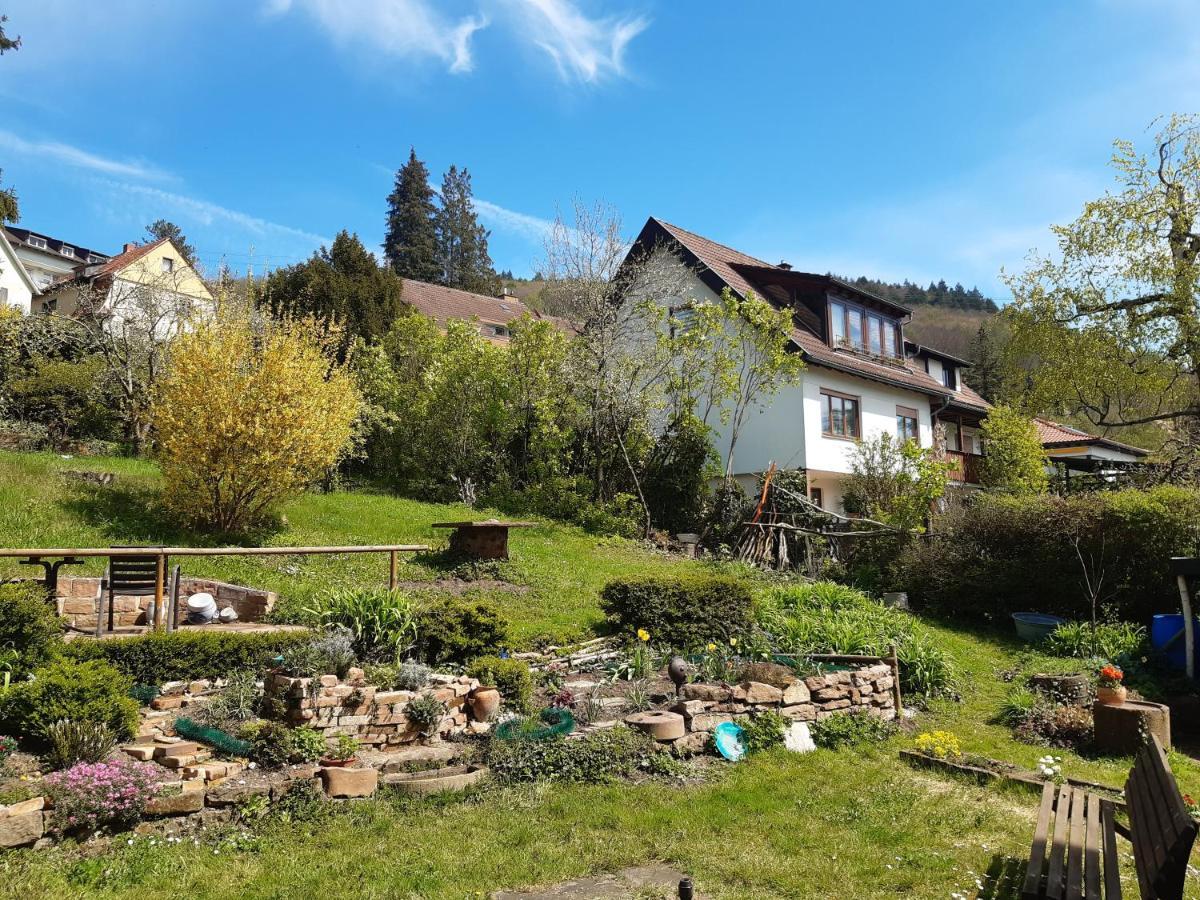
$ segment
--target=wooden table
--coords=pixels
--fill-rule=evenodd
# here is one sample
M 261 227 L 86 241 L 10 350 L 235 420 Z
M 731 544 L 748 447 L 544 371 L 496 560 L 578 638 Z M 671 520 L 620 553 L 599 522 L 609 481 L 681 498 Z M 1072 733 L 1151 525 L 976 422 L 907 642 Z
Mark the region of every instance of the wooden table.
M 509 529 L 535 527 L 537 523 L 525 522 L 499 521 L 494 519 L 477 522 L 470 521 L 437 523 L 430 525 L 436 529 L 452 529 L 450 540 L 450 547 L 452 551 L 458 552 L 475 559 L 498 559 L 505 560 L 509 559 L 508 540 Z

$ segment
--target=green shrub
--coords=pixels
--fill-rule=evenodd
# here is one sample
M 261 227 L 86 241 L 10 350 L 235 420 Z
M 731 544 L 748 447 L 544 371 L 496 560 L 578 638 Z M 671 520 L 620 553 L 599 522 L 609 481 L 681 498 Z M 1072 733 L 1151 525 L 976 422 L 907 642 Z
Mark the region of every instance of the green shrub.
M 361 588 L 337 590 L 329 593 L 317 606 L 304 610 L 327 626 L 338 625 L 349 628 L 353 636 L 354 651 L 360 659 L 386 661 L 403 658 L 415 644 L 417 633 L 418 605 L 411 597 L 399 591 Z
M 984 620 L 1007 619 L 1012 612 L 1031 610 L 1076 619 L 1090 619 L 1090 602 L 1084 590 L 1080 554 L 1103 569 L 1106 608 L 1118 618 L 1147 625 L 1154 614 L 1178 609 L 1179 597 L 1169 567 L 1170 557 L 1197 553 L 1200 491 L 1171 486 L 1160 486 L 1147 491 L 1134 490 L 1058 496 L 1014 496 L 975 492 L 968 502 L 939 517 L 933 537 L 909 543 L 895 565 L 895 579 L 915 602 L 940 615 Z
M 837 713 L 811 725 L 811 735 L 814 742 L 818 747 L 837 749 L 886 740 L 895 732 L 894 724 L 864 711 L 854 711 L 847 713 Z
M 508 633 L 507 624 L 493 604 L 483 600 L 451 597 L 444 597 L 423 608 L 419 616 L 416 655 L 425 662 L 434 665 L 449 663 L 463 664 L 480 656 L 495 652 L 505 645 Z
M 520 712 L 527 712 L 533 693 L 533 683 L 528 664 L 523 660 L 490 656 L 477 658 L 467 669 L 467 675 L 480 681 L 482 685 L 496 687 L 507 705 Z
M 52 724 L 65 719 L 79 723 L 105 724 L 118 740 L 125 740 L 136 732 L 139 716 L 139 705 L 128 695 L 132 684 L 129 677 L 103 661 L 76 662 L 70 659 L 59 659 L 33 672 L 30 680 L 16 683 L 0 696 L 0 732 L 6 731 L 43 743 L 48 741 Z
M 430 695 L 422 695 L 412 699 L 405 707 L 405 715 L 409 721 L 418 726 L 421 733 L 428 736 L 433 734 L 447 712 L 446 704 Z
M 18 678 L 47 662 L 62 642 L 63 624 L 52 603 L 47 601 L 44 589 L 40 584 L 32 582 L 13 582 L 0 585 L 0 651 L 13 650 L 16 655 L 11 667 L 13 677 Z
M 800 656 L 825 653 L 855 655 L 885 656 L 893 644 L 897 649 L 902 690 L 907 694 L 928 698 L 953 695 L 956 676 L 950 656 L 912 615 L 883 605 L 851 587 L 830 582 L 816 582 L 808 584 L 773 588 L 763 593 L 757 607 L 759 622 L 777 650 Z
M 244 670 L 227 674 L 225 685 L 201 707 L 191 707 L 198 722 L 232 734 L 243 723 L 258 715 L 264 694 L 254 671 Z
M 741 741 L 747 753 L 753 753 L 769 749 L 782 744 L 791 721 L 779 713 L 772 710 L 766 710 L 759 713 L 749 720 L 739 723 L 743 730 Z
M 493 739 L 487 744 L 486 758 L 494 776 L 505 781 L 554 781 L 602 783 L 633 773 L 649 755 L 657 752 L 651 739 L 620 725 L 613 728 L 594 732 L 578 739 L 568 740 L 560 736 L 538 741 L 504 740 Z
M 353 646 L 353 634 L 348 627 L 334 624 L 323 631 L 317 632 L 309 641 L 290 648 L 283 655 L 282 670 L 296 677 L 315 677 L 326 674 L 335 674 L 342 678 L 357 661 Z
M 1055 655 L 1082 658 L 1096 657 L 1111 660 L 1135 654 L 1144 647 L 1146 636 L 1145 628 L 1125 622 L 1114 622 L 1098 623 L 1094 631 L 1090 622 L 1069 622 L 1059 626 L 1048 638 L 1043 649 Z
M 674 576 L 655 575 L 620 579 L 609 582 L 601 593 L 601 605 L 612 629 L 629 635 L 642 628 L 649 632 L 651 642 L 679 650 L 702 647 L 711 642 L 727 643 L 730 638 L 745 636 L 751 626 L 752 597 L 748 587 L 740 580 L 727 576 L 699 574 Z
M 66 769 L 78 762 L 96 763 L 105 759 L 116 745 L 116 739 L 106 724 L 95 722 L 76 722 L 68 720 L 62 720 L 49 726 L 46 733 L 49 745 L 48 759 L 53 769 Z
M 249 747 L 249 757 L 265 769 L 278 769 L 285 765 L 317 761 L 327 752 L 327 743 L 322 732 L 307 726 L 292 728 L 278 722 L 263 721 L 251 723 L 243 728 L 241 735 Z
M 248 669 L 259 671 L 272 657 L 312 641 L 310 632 L 277 632 L 269 633 L 198 631 L 181 630 L 170 633 L 153 633 L 141 636 L 100 641 L 72 641 L 64 646 L 65 655 L 76 660 L 104 660 L 139 683 L 160 684 L 168 681 L 223 677 L 231 672 Z
M 296 762 L 315 762 L 326 754 L 328 748 L 323 732 L 307 726 L 301 726 L 291 730 L 290 740 L 291 744 L 291 761 Z

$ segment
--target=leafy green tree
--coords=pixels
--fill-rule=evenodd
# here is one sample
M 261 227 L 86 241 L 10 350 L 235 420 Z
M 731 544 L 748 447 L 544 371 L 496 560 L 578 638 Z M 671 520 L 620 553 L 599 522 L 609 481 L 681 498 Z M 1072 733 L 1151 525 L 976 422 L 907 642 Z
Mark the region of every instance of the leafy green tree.
M 6 34 L 3 25 L 8 21 L 8 17 L 4 15 L 0 15 L 0 56 L 6 52 L 19 49 L 21 45 L 21 39 L 19 36 L 15 38 L 9 38 Z
M 172 222 L 162 219 L 157 219 L 145 229 L 150 240 L 155 242 L 164 239 L 169 239 L 179 251 L 189 265 L 194 267 L 196 263 L 196 250 L 189 242 L 179 226 Z
M 1045 492 L 1048 485 L 1045 454 L 1034 423 L 1012 407 L 998 404 L 989 413 L 982 425 L 981 432 L 986 452 L 980 462 L 982 483 L 988 486 L 1024 494 Z
M 18 195 L 13 187 L 4 188 L 0 187 L 0 224 L 7 222 L 15 223 L 20 221 L 20 213 Z M 0 168 L 0 181 L 4 171 Z
M 441 273 L 441 283 L 458 289 L 487 294 L 495 292 L 497 280 L 488 250 L 489 232 L 479 224 L 472 197 L 471 177 L 468 171 L 452 165 L 444 176 L 440 195 L 441 205 L 436 216 L 437 259 Z
M 341 323 L 346 331 L 345 339 L 349 342 L 358 337 L 367 343 L 381 339 L 406 309 L 402 299 L 403 282 L 394 272 L 378 265 L 356 235 L 341 231 L 329 249 L 323 247 L 306 262 L 277 270 L 267 277 L 259 292 L 261 302 L 276 316 L 311 316 Z M 341 348 L 341 355 L 345 355 L 347 344 Z
M 920 531 L 935 502 L 943 497 L 947 488 L 951 464 L 941 459 L 932 448 L 922 448 L 914 441 L 899 442 L 887 431 L 874 438 L 861 441 L 851 450 L 851 471 L 844 481 L 844 506 L 847 512 L 859 514 L 903 531 Z
M 1055 410 L 1084 417 L 1093 428 L 1122 430 L 1149 423 L 1160 423 L 1193 452 L 1200 437 L 1200 256 L 1200 117 L 1173 115 L 1161 126 L 1149 158 L 1128 141 L 1116 141 L 1113 162 L 1119 189 L 1087 204 L 1075 222 L 1053 228 L 1058 242 L 1058 254 L 1032 256 L 1025 272 L 1006 278 L 1014 296 L 1010 353 L 1023 370 L 1025 406 L 1032 410 Z
M 103 387 L 104 366 L 102 360 L 95 356 L 73 362 L 44 356 L 34 359 L 27 374 L 12 381 L 8 386 L 9 400 L 14 413 L 19 419 L 45 424 L 52 442 L 57 446 L 69 438 L 97 437 L 110 438 L 117 425 L 111 402 Z
M 410 159 L 397 171 L 393 190 L 388 198 L 387 226 L 384 242 L 384 256 L 393 272 L 402 277 L 427 282 L 439 282 L 443 273 L 438 264 L 438 248 L 436 226 L 437 210 L 434 202 L 435 194 L 429 183 L 429 172 L 424 163 L 416 157 L 415 148 L 410 148 Z

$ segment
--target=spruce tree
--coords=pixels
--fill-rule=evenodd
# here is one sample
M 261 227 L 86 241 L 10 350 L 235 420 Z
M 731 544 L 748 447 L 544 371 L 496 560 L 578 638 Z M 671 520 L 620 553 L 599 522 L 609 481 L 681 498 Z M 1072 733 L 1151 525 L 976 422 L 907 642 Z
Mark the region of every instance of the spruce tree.
M 196 265 L 196 250 L 189 242 L 179 226 L 167 220 L 158 219 L 145 228 L 149 241 L 155 242 L 165 238 L 171 240 L 188 264 L 194 266 Z
M 436 218 L 438 259 L 442 283 L 454 288 L 488 294 L 496 292 L 497 280 L 488 250 L 489 232 L 480 225 L 472 201 L 471 177 L 468 171 L 452 165 L 444 175 L 441 194 L 441 207 Z
M 415 148 L 410 148 L 410 159 L 396 174 L 394 189 L 388 197 L 388 211 L 386 232 L 384 242 L 384 255 L 393 272 L 400 276 L 426 282 L 440 282 L 441 275 L 437 259 L 437 237 L 435 227 L 437 212 L 434 202 L 435 193 L 429 184 L 428 168 L 415 156 Z

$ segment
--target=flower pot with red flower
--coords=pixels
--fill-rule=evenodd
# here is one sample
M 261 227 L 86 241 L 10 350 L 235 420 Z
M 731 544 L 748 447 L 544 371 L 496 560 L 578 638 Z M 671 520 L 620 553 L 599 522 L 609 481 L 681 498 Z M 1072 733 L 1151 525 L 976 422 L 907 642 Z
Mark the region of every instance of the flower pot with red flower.
M 1123 671 L 1115 665 L 1109 664 L 1101 668 L 1099 675 L 1099 685 L 1097 691 L 1097 696 L 1100 703 L 1106 705 L 1121 705 L 1126 701 L 1127 690 L 1123 683 Z

